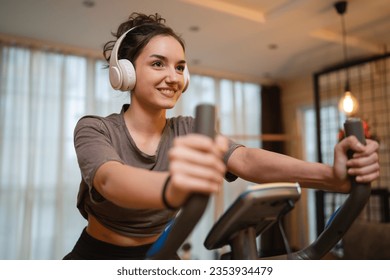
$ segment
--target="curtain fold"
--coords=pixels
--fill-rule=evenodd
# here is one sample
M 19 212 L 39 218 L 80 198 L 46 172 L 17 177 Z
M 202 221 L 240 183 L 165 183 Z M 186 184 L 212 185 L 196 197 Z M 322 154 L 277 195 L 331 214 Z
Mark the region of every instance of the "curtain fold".
M 85 223 L 76 211 L 75 201 L 80 177 L 73 148 L 73 128 L 76 120 L 72 116 L 71 97 L 78 83 L 82 83 L 85 78 L 85 67 L 87 60 L 83 58 L 20 48 L 2 47 L 1 98 L 2 123 L 1 133 L 0 216 L 1 232 L 0 239 L 0 259 L 59 259 L 70 246 L 65 242 L 69 229 L 63 226 L 67 223 L 82 229 Z M 72 229 L 72 244 L 77 237 Z

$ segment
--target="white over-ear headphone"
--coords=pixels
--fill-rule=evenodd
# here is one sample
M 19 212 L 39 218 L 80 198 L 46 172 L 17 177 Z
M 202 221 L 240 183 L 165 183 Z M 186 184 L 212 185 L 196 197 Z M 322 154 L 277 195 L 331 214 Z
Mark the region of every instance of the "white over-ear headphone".
M 115 90 L 128 91 L 134 89 L 136 82 L 136 74 L 135 69 L 132 63 L 127 59 L 118 59 L 118 51 L 120 47 L 121 43 L 128 33 L 139 26 L 135 26 L 130 29 L 120 36 L 115 43 L 111 53 L 109 64 L 109 77 L 111 85 Z M 183 73 L 185 86 L 184 84 L 183 92 L 187 89 L 189 84 L 190 77 L 187 65 Z

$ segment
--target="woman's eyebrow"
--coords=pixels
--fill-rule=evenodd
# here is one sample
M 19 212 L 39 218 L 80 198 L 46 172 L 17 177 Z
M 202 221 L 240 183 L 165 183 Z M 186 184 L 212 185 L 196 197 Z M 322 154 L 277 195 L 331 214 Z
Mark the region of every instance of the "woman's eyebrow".
M 168 60 L 167 57 L 166 57 L 162 55 L 157 54 L 153 54 L 149 56 L 152 57 L 157 58 L 161 60 L 166 61 Z M 186 60 L 181 60 L 176 64 L 186 64 Z
M 156 54 L 152 54 L 151 56 L 150 54 L 150 57 L 157 58 L 161 60 L 165 60 L 164 61 L 168 59 L 164 56 Z

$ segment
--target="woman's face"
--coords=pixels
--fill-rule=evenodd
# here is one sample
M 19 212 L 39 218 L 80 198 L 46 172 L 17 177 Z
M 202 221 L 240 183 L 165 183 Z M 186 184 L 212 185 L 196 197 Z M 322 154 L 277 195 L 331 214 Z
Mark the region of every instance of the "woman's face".
M 134 101 L 147 106 L 151 109 L 168 109 L 173 108 L 182 93 L 183 89 L 185 85 L 184 80 L 184 71 L 186 64 L 184 51 L 180 43 L 174 38 L 170 36 L 164 36 L 160 35 L 151 39 L 137 58 L 135 62 L 136 75 L 137 79 L 135 88 L 132 92 L 132 103 Z

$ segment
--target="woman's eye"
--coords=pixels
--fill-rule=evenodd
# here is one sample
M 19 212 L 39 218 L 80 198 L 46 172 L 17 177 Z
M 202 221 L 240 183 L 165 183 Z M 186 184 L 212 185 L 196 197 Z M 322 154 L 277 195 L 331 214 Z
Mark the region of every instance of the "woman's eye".
M 159 67 L 163 67 L 163 63 L 160 61 L 156 61 L 154 62 L 153 62 L 152 66 Z
M 183 72 L 185 68 L 185 66 L 183 65 L 179 65 L 181 66 L 177 66 L 177 70 L 181 72 Z

